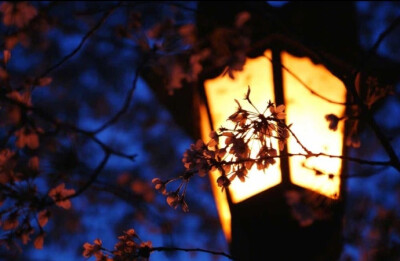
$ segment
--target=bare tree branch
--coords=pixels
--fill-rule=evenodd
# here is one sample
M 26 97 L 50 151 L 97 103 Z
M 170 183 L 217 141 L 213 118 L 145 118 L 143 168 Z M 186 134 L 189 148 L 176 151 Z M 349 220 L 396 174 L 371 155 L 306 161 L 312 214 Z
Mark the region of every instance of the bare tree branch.
M 64 200 L 70 199 L 78 196 L 81 194 L 93 184 L 96 180 L 98 176 L 104 168 L 108 161 L 110 156 L 110 153 L 105 153 L 104 157 L 97 167 L 95 169 L 91 175 L 88 181 L 73 194 L 63 199 Z
M 366 105 L 358 94 L 353 78 L 351 78 L 346 80 L 345 84 L 347 89 L 350 91 L 361 110 L 361 114 L 364 115 L 366 120 L 369 124 L 388 155 L 390 159 L 391 164 L 396 170 L 400 172 L 400 161 L 394 149 L 389 140 L 376 122 L 374 118 L 367 105 Z M 369 59 L 376 51 L 386 36 L 388 36 L 400 23 L 400 15 L 392 23 L 389 27 L 382 32 L 373 46 L 369 52 L 364 62 L 360 65 L 358 70 L 354 74 L 354 79 L 358 73 L 362 71 L 365 67 Z
M 69 123 L 65 123 L 53 118 L 53 117 L 44 111 L 38 108 L 31 106 L 25 104 L 15 100 L 8 97 L 3 94 L 0 94 L 0 99 L 10 103 L 18 106 L 22 109 L 27 111 L 31 111 L 43 119 L 52 124 L 58 129 L 63 129 L 67 131 L 72 131 L 83 135 L 87 137 L 93 141 L 101 147 L 105 153 L 107 153 L 124 158 L 128 159 L 133 161 L 137 155 L 135 154 L 126 154 L 119 151 L 113 149 L 98 138 L 97 138 L 93 132 L 82 129 L 74 125 Z
M 305 147 L 300 141 L 293 131 L 288 127 L 287 128 L 288 130 L 295 139 L 297 143 L 301 146 L 304 151 L 307 152 L 308 155 L 310 155 L 313 153 Z
M 240 159 L 233 161 L 221 161 L 221 164 L 231 165 L 250 161 L 264 160 L 269 159 L 275 158 L 294 157 L 303 157 L 307 158 L 314 157 L 323 157 L 336 158 L 350 161 L 355 162 L 361 164 L 371 165 L 382 166 L 392 166 L 392 162 L 390 161 L 375 161 L 346 156 L 340 155 L 332 155 L 324 153 L 286 153 L 288 154 L 284 154 L 275 156 L 270 156 L 262 157 L 255 159 L 252 158 Z
M 359 66 L 359 69 L 354 72 L 352 76 L 348 75 L 341 76 L 337 74 L 337 65 L 331 61 L 331 57 L 328 57 L 317 50 L 312 50 L 304 46 L 300 43 L 298 43 L 314 56 L 318 58 L 327 68 L 329 70 L 334 73 L 337 77 L 343 81 L 347 90 L 354 98 L 356 104 L 360 107 L 361 113 L 365 118 L 368 123 L 371 127 L 390 159 L 390 165 L 394 167 L 400 173 L 400 161 L 394 149 L 386 136 L 374 119 L 370 111 L 363 101 L 359 96 L 355 86 L 355 78 L 360 69 L 364 67 L 368 59 L 365 59 L 363 64 Z M 374 53 L 379 46 L 379 45 L 387 35 L 395 29 L 400 23 L 400 17 L 398 17 L 387 29 L 383 31 L 376 42 L 371 49 L 370 53 Z
M 62 198 L 57 201 L 52 200 L 50 201 L 46 201 L 45 205 L 48 206 L 54 205 L 58 202 L 68 200 L 79 196 L 80 195 L 90 187 L 97 179 L 97 178 L 101 172 L 104 168 L 108 161 L 111 154 L 106 152 L 103 159 L 101 161 L 93 171 L 89 179 L 85 182 L 83 186 L 78 189 L 75 193 L 63 198 Z
M 296 80 L 312 94 L 330 103 L 340 105 L 352 105 L 348 103 L 346 103 L 338 102 L 330 99 L 320 94 L 315 91 L 309 86 L 297 75 L 289 69 L 283 64 L 280 64 L 282 68 L 295 78 Z M 269 57 L 265 55 L 262 57 L 264 57 L 270 61 L 272 64 L 272 59 Z
M 372 47 L 369 51 L 365 58 L 361 64 L 361 65 L 357 71 L 358 72 L 362 71 L 367 64 L 369 60 L 377 51 L 380 45 L 387 36 L 396 29 L 396 27 L 400 25 L 400 16 L 398 16 L 385 30 L 381 32 L 378 38 Z
M 224 252 L 220 252 L 214 251 L 198 248 L 188 248 L 170 247 L 153 247 L 149 250 L 152 252 L 157 251 L 176 251 L 195 252 L 202 252 L 211 254 L 216 255 L 224 256 L 228 258 L 234 260 L 238 260 L 233 257 L 233 256 L 228 254 Z
M 301 47 L 306 53 L 315 58 L 316 58 L 326 66 L 328 70 L 334 73 L 337 77 L 343 81 L 345 85 L 347 90 L 352 94 L 354 98 L 356 103 L 360 106 L 361 112 L 365 117 L 367 121 L 375 133 L 375 134 L 390 158 L 390 163 L 396 170 L 400 172 L 400 161 L 397 155 L 389 141 L 374 119 L 368 108 L 361 99 L 358 94 L 354 85 L 354 80 L 357 73 L 360 69 L 356 70 L 352 77 L 348 77 L 348 75 L 340 76 L 337 72 L 338 61 L 332 61 L 333 57 L 323 54 L 317 50 L 314 50 L 306 46 L 299 41 L 296 41 L 296 45 Z M 393 21 L 393 22 L 387 29 L 382 32 L 375 43 L 371 49 L 370 54 L 366 57 L 370 57 L 378 48 L 380 44 L 386 36 L 396 28 L 400 23 L 400 16 Z M 368 60 L 369 59 L 364 59 L 364 65 Z M 363 65 L 358 68 L 362 68 L 365 66 Z
M 102 17 L 96 24 L 96 25 L 87 32 L 81 40 L 81 41 L 77 47 L 70 53 L 64 57 L 58 62 L 49 68 L 44 71 L 41 75 L 34 80 L 34 84 L 36 84 L 38 80 L 39 79 L 46 76 L 59 67 L 75 55 L 83 46 L 88 39 L 104 24 L 107 19 L 122 3 L 123 2 L 119 2 L 119 3 L 106 12 Z
M 400 172 L 400 162 L 398 157 L 394 149 L 386 136 L 379 126 L 376 122 L 368 108 L 359 96 L 357 92 L 355 87 L 354 82 L 347 81 L 346 85 L 348 89 L 351 93 L 355 99 L 361 110 L 361 114 L 365 117 L 366 121 L 368 122 L 384 149 L 388 155 L 390 159 L 390 163 L 394 168 L 395 166 L 396 170 Z
M 120 110 L 112 117 L 106 122 L 101 126 L 93 132 L 97 134 L 98 133 L 104 130 L 113 124 L 118 121 L 118 120 L 127 110 L 128 109 L 132 99 L 132 97 L 137 85 L 137 83 L 142 66 L 142 62 L 136 70 L 135 73 L 131 88 L 126 95 L 124 103 Z

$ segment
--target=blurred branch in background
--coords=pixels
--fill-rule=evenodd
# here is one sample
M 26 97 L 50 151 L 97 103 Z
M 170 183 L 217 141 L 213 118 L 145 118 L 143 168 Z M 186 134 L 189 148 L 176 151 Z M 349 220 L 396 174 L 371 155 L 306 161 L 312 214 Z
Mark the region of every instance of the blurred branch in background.
M 213 18 L 205 12 L 222 3 L 168 2 L 47 2 L 3 2 L 0 6 L 1 17 L 0 114 L 0 258 L 6 260 L 47 260 L 57 256 L 61 260 L 73 260 L 93 255 L 97 258 L 150 258 L 154 260 L 210 260 L 216 257 L 232 259 L 221 231 L 209 182 L 203 179 L 192 179 L 197 170 L 205 174 L 212 166 L 222 171 L 221 178 L 215 181 L 224 189 L 229 186 L 223 165 L 239 165 L 245 169 L 250 163 L 256 161 L 265 167 L 277 157 L 326 157 L 348 159 L 348 198 L 343 235 L 346 243 L 342 256 L 344 260 L 358 260 L 369 257 L 375 260 L 394 260 L 399 257 L 400 233 L 398 206 L 400 189 L 399 163 L 400 127 L 397 118 L 400 106 L 398 80 L 399 5 L 394 2 L 357 2 L 360 35 L 363 46 L 355 51 L 352 45 L 330 40 L 337 32 L 326 30 L 309 41 L 304 40 L 309 28 L 297 28 L 295 23 L 305 17 L 286 17 L 296 3 L 288 3 L 279 8 L 263 2 L 239 3 L 225 7 L 227 11 Z M 290 133 L 303 148 L 303 152 L 278 155 L 271 150 L 256 160 L 241 153 L 239 140 L 232 139 L 232 151 L 241 157 L 235 162 L 212 157 L 212 164 L 204 170 L 188 168 L 182 164 L 182 154 L 198 136 L 197 96 L 202 79 L 215 77 L 223 73 L 232 78 L 243 69 L 246 58 L 262 55 L 266 46 L 275 41 L 285 43 L 282 47 L 321 63 L 346 84 L 350 99 L 344 103 L 337 102 L 306 83 L 301 76 L 281 63 L 281 68 L 292 76 L 311 93 L 330 103 L 346 106 L 345 116 L 327 115 L 329 128 L 333 131 L 339 122 L 349 123 L 349 155 L 332 155 L 313 151 L 302 144 L 290 127 L 282 124 L 282 108 L 271 104 L 269 120 L 281 132 L 273 134 L 282 142 Z M 193 153 L 201 151 L 201 163 L 209 161 L 214 150 L 205 142 L 191 146 Z M 168 207 L 166 200 L 172 206 L 180 205 L 187 211 L 186 199 L 191 211 L 184 214 Z M 244 8 L 234 20 L 225 18 L 238 7 Z M 153 186 L 164 192 L 167 182 L 171 192 L 165 197 L 156 192 Z M 233 117 L 247 135 L 246 121 Z M 372 18 L 384 21 L 379 28 L 372 27 Z M 250 6 L 258 6 L 259 16 L 250 15 Z M 227 136 L 242 129 L 238 128 L 222 131 Z M 319 48 L 318 41 L 329 42 L 326 49 Z M 183 198 L 173 197 L 173 191 L 184 192 Z M 244 180 L 244 171 L 230 176 Z M 181 179 L 183 183 L 175 185 L 174 179 Z M 186 154 L 186 165 L 193 163 Z M 322 11 L 315 13 L 325 19 Z M 337 54 L 342 46 L 346 52 Z M 113 244 L 115 249 L 105 250 Z M 151 242 L 144 242 L 138 235 Z

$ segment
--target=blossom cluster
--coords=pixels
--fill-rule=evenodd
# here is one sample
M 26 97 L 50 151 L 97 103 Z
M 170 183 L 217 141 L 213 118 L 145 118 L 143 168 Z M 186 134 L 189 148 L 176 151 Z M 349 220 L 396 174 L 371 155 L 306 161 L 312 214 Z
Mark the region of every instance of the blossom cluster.
M 237 110 L 227 119 L 233 123 L 233 128 L 220 127 L 219 132 L 213 131 L 209 134 L 210 140 L 206 143 L 200 140 L 190 146 L 190 148 L 184 153 L 182 162 L 185 168 L 185 174 L 178 178 L 164 182 L 158 178 L 152 179 L 156 189 L 160 191 L 167 196 L 167 203 L 172 207 L 181 206 L 184 211 L 188 211 L 186 202 L 184 201 L 187 183 L 190 177 L 197 173 L 202 178 L 210 171 L 218 171 L 220 174 L 216 181 L 218 185 L 223 190 L 230 186 L 231 182 L 236 178 L 245 183 L 245 181 L 250 169 L 255 168 L 259 170 L 265 170 L 276 162 L 275 158 L 279 157 L 278 152 L 283 150 L 289 136 L 290 131 L 289 127 L 285 124 L 285 106 L 281 105 L 277 106 L 269 100 L 267 107 L 261 112 L 254 106 L 250 98 L 250 87 L 244 99 L 254 108 L 255 111 L 245 110 L 239 102 L 235 100 L 238 106 Z M 167 192 L 166 187 L 167 183 L 181 178 L 182 182 L 176 191 L 171 192 Z
M 67 198 L 75 193 L 75 189 L 66 189 L 63 182 L 52 188 L 45 194 L 39 192 L 35 183 L 36 178 L 40 177 L 42 173 L 41 166 L 41 160 L 39 151 L 41 146 L 41 137 L 44 133 L 42 128 L 35 124 L 29 109 L 32 105 L 30 87 L 28 86 L 23 90 L 3 89 L 4 93 L 0 106 L 0 112 L 4 120 L 4 128 L 9 129 L 9 135 L 3 141 L 3 148 L 0 149 L 0 207 L 2 207 L 0 213 L 0 226 L 5 232 L 0 240 L 0 244 L 4 244 L 8 249 L 20 249 L 18 241 L 25 245 L 29 243 L 32 235 L 36 234 L 33 243 L 35 248 L 39 249 L 43 248 L 45 233 L 44 228 L 51 216 L 50 205 L 56 205 L 65 209 L 71 208 L 71 201 Z M 4 57 L 4 63 L 10 59 L 11 55 L 5 52 Z M 51 82 L 46 80 L 47 83 Z
M 93 244 L 86 242 L 83 246 L 84 250 L 82 255 L 86 258 L 89 258 L 94 255 L 97 261 L 120 261 L 147 260 L 150 254 L 152 245 L 150 241 L 143 242 L 136 233 L 134 229 L 130 229 L 123 232 L 123 235 L 119 236 L 118 239 L 119 240 L 115 245 L 113 250 L 108 250 L 104 248 L 100 239 L 95 239 Z
M 51 77 L 43 77 L 35 80 L 27 79 L 19 88 L 12 85 L 13 80 L 7 66 L 12 58 L 11 50 L 5 49 L 0 64 L 0 114 L 2 127 L 8 135 L 3 135 L 0 153 L 0 227 L 4 232 L 0 240 L 0 245 L 4 245 L 10 250 L 20 250 L 19 242 L 26 246 L 34 236 L 33 244 L 35 248 L 39 249 L 43 248 L 45 233 L 44 229 L 51 216 L 50 206 L 55 205 L 65 209 L 71 208 L 71 201 L 67 198 L 75 193 L 75 189 L 66 189 L 64 182 L 49 188 L 48 192 L 39 191 L 36 184 L 36 179 L 42 175 L 40 150 L 45 132 L 38 121 L 33 117 L 31 109 L 33 105 L 32 98 L 33 86 L 48 86 L 52 81 Z M 3 2 L 0 6 L 0 13 L 3 13 L 3 23 L 7 26 L 25 27 L 38 13 L 35 8 L 27 2 Z

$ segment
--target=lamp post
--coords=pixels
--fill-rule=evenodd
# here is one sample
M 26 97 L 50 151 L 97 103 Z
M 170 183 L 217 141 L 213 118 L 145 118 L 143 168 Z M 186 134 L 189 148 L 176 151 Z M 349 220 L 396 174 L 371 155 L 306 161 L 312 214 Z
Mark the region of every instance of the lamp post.
M 343 171 L 343 160 L 325 156 L 308 158 L 292 156 L 303 151 L 294 137 L 290 137 L 287 144 L 276 164 L 264 172 L 252 167 L 244 184 L 236 178 L 226 191 L 222 192 L 215 182 L 220 174 L 211 172 L 210 176 L 212 187 L 225 237 L 229 243 L 232 255 L 242 260 L 336 260 L 341 250 L 341 225 L 344 181 L 340 178 Z M 331 114 L 341 116 L 345 114 L 346 90 L 344 84 L 322 65 L 318 64 L 291 43 L 280 37 L 273 38 L 259 48 L 254 56 L 246 59 L 243 70 L 233 74 L 233 78 L 227 74 L 214 77 L 204 77 L 201 85 L 199 110 L 203 140 L 207 140 L 210 131 L 227 125 L 226 119 L 235 111 L 234 99 L 240 100 L 246 92 L 248 86 L 251 86 L 251 98 L 256 107 L 265 108 L 269 99 L 278 104 L 286 104 L 286 125 L 292 124 L 291 129 L 306 148 L 312 152 L 330 155 L 342 155 L 345 126 L 340 122 L 336 131 L 329 130 L 325 116 Z M 236 13 L 241 10 L 233 8 Z

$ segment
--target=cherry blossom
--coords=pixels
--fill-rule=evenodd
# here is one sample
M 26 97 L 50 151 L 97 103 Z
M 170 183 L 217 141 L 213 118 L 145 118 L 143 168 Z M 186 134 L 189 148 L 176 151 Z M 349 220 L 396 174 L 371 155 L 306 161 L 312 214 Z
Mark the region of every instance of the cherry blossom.
M 189 149 L 184 152 L 182 161 L 186 170 L 185 174 L 178 178 L 164 182 L 157 178 L 152 181 L 156 189 L 161 191 L 167 196 L 166 201 L 173 209 L 181 206 L 183 211 L 188 212 L 188 207 L 184 200 L 188 181 L 195 173 L 201 177 L 205 176 L 209 171 L 217 171 L 221 174 L 216 181 L 218 186 L 223 190 L 230 186 L 233 180 L 237 178 L 242 182 L 245 182 L 248 172 L 255 165 L 258 170 L 267 170 L 269 166 L 276 163 L 275 157 L 279 157 L 278 150 L 282 151 L 284 148 L 290 133 L 289 128 L 284 121 L 286 115 L 284 105 L 274 106 L 276 105 L 270 101 L 262 114 L 257 108 L 255 108 L 250 98 L 250 87 L 244 99 L 253 107 L 255 111 L 245 110 L 238 100 L 235 100 L 238 106 L 235 112 L 228 117 L 228 120 L 234 123 L 234 128 L 229 128 L 221 127 L 218 132 L 214 130 L 209 134 L 210 140 L 206 143 L 200 140 L 191 145 Z M 166 185 L 170 182 L 181 179 L 181 184 L 177 190 L 172 192 L 167 192 Z M 252 147 L 255 143 L 259 143 L 259 147 L 258 151 L 252 151 Z
M 71 202 L 69 199 L 65 199 L 68 197 L 74 194 L 76 190 L 72 189 L 66 189 L 64 183 L 61 183 L 56 187 L 50 190 L 48 194 L 55 202 L 57 206 L 61 207 L 65 209 L 70 209 L 71 207 Z
M 285 119 L 286 115 L 285 111 L 284 113 L 285 107 L 285 105 L 279 105 L 278 107 L 272 106 L 271 105 L 270 110 L 272 114 L 272 115 L 278 119 L 282 120 Z
M 102 241 L 99 239 L 95 239 L 93 245 L 87 242 L 83 245 L 84 249 L 83 256 L 87 258 L 88 258 L 94 255 L 97 258 L 102 256 L 101 250 L 102 248 Z
M 0 12 L 3 13 L 3 21 L 4 25 L 9 26 L 15 25 L 19 28 L 21 28 L 25 26 L 37 15 L 37 11 L 35 7 L 33 7 L 30 3 L 26 2 L 19 2 L 15 3 L 9 2 L 3 2 L 0 6 Z

